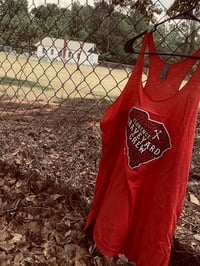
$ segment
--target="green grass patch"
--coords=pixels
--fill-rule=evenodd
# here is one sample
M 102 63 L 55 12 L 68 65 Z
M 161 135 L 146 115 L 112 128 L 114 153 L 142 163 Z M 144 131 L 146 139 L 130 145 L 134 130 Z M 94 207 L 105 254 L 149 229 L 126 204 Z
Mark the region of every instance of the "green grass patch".
M 0 84 L 5 85 L 19 86 L 22 87 L 20 86 L 31 88 L 37 88 L 43 90 L 50 90 L 54 89 L 50 87 L 49 86 L 45 87 L 36 82 L 27 80 L 13 78 L 11 77 L 1 77 L 0 80 Z
M 82 65 L 77 69 L 77 64 L 64 64 L 60 62 L 45 62 L 36 60 L 33 58 L 29 58 L 29 59 L 5 53 L 0 53 L 1 72 L 0 75 L 0 96 L 2 91 L 11 97 L 16 95 L 17 91 L 17 97 L 21 98 L 25 98 L 30 101 L 40 100 L 52 102 L 59 101 L 70 98 L 89 98 L 113 100 L 120 94 L 128 80 L 128 73 L 123 69 L 114 69 L 98 66 L 95 67 Z

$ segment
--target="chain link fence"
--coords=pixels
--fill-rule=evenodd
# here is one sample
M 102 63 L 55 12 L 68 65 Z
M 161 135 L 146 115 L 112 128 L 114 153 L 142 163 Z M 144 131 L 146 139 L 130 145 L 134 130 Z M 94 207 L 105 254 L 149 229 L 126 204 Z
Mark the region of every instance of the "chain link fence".
M 99 127 L 99 122 L 106 107 L 114 101 L 123 89 L 136 62 L 137 55 L 124 53 L 124 45 L 127 40 L 165 18 L 169 5 L 165 1 L 44 1 L 7 0 L 0 2 L 0 132 L 0 176 L 1 201 L 0 240 L 0 265 L 109 265 L 131 265 L 125 258 L 119 257 L 117 262 L 107 261 L 103 256 L 93 249 L 93 243 L 84 235 L 83 228 L 90 207 L 101 151 L 101 137 Z M 200 218 L 199 214 L 200 164 L 200 115 L 197 122 L 191 166 L 185 205 L 174 236 L 170 265 L 193 266 L 200 264 Z M 189 54 L 199 47 L 199 28 L 198 22 L 175 20 L 158 28 L 155 34 L 158 49 L 162 51 Z M 139 42 L 135 44 L 136 51 L 140 46 Z M 178 58 L 167 58 L 173 61 Z

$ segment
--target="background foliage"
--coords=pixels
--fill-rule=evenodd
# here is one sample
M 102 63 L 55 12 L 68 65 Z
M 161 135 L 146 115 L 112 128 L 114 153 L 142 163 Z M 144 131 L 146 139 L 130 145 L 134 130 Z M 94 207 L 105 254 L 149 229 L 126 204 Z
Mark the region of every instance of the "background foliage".
M 141 32 L 154 24 L 163 11 L 165 14 L 167 10 L 163 10 L 150 0 L 135 1 L 125 0 L 103 1 L 95 1 L 94 6 L 82 5 L 78 2 L 72 2 L 69 8 L 60 8 L 55 4 L 40 5 L 29 10 L 27 0 L 3 0 L 0 6 L 0 46 L 8 46 L 18 51 L 34 51 L 37 42 L 47 36 L 57 38 L 62 38 L 66 37 L 69 39 L 80 40 L 95 43 L 100 55 L 100 59 L 115 62 L 123 62 L 129 64 L 133 63 L 133 59 L 126 56 L 123 47 L 124 42 L 136 34 Z M 180 29 L 171 36 L 168 41 L 168 45 L 175 46 L 183 41 L 184 36 L 180 34 Z M 179 11 L 188 5 L 179 4 L 181 1 L 176 1 L 170 10 L 171 13 Z M 182 33 L 188 28 L 188 23 L 181 23 Z M 165 31 L 165 26 L 160 28 L 160 32 Z M 167 45 L 163 44 L 162 48 L 167 50 Z M 189 48 L 182 47 L 183 52 Z M 193 38 L 193 42 L 197 42 L 197 39 Z M 174 43 L 174 36 L 176 36 L 175 41 Z M 158 34 L 157 38 L 161 38 Z

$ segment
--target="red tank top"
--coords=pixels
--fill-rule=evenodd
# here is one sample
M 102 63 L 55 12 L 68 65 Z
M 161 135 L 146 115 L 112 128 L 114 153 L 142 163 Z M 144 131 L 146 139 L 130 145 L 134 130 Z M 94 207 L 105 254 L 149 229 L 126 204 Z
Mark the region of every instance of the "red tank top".
M 168 64 L 157 55 L 149 55 L 149 71 L 146 84 L 141 83 L 144 67 L 144 52 L 147 46 L 151 52 L 156 52 L 152 33 L 146 33 L 137 63 L 124 89 L 115 102 L 108 107 L 101 121 L 102 141 L 102 153 L 92 207 L 86 223 L 86 229 L 93 228 L 93 236 L 97 246 L 104 255 L 111 256 L 124 254 L 139 266 L 166 266 L 169 262 L 172 238 L 184 201 L 191 159 L 195 128 L 200 97 L 200 66 L 198 66 L 190 79 L 180 89 L 180 85 L 188 72 L 196 63 L 195 59 L 187 58 L 177 63 Z M 200 49 L 193 55 L 200 56 Z

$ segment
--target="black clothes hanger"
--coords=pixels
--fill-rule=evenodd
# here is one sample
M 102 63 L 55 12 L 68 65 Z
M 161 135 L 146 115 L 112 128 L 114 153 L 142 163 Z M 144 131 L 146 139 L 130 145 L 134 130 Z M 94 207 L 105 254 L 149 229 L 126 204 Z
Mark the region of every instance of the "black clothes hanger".
M 196 21 L 200 23 L 200 19 L 193 15 L 192 10 L 196 7 L 192 7 L 192 8 L 184 12 L 179 14 L 172 17 L 170 17 L 154 25 L 151 31 L 149 32 L 153 32 L 157 30 L 157 27 L 171 20 L 180 19 L 187 19 Z M 146 30 L 129 40 L 125 43 L 124 48 L 125 52 L 129 53 L 133 53 L 140 54 L 140 51 L 135 51 L 133 47 L 134 42 L 141 37 L 146 34 L 150 30 Z M 173 54 L 167 53 L 156 53 L 148 52 L 144 54 L 153 54 L 162 55 L 177 56 L 181 57 L 190 58 L 200 59 L 200 57 L 193 56 L 187 55 L 178 54 L 172 53 Z

